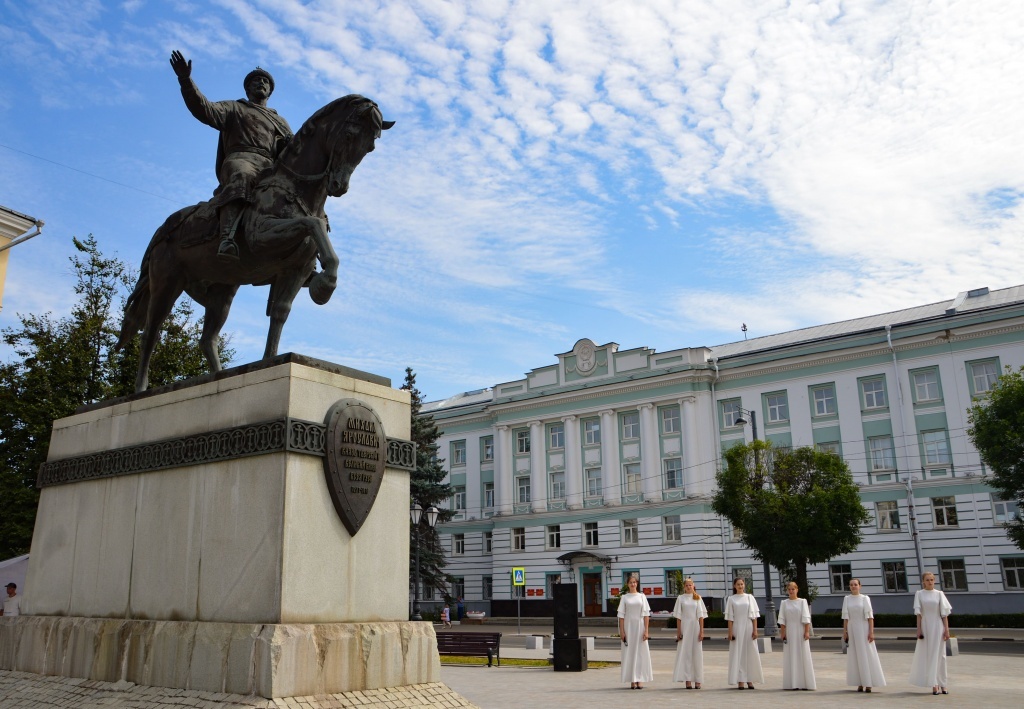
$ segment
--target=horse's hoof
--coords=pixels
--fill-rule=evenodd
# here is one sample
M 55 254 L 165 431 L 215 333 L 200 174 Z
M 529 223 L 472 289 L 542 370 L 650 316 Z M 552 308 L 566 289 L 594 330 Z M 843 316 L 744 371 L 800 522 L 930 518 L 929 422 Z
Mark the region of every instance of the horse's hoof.
M 328 277 L 322 272 L 315 274 L 309 284 L 309 294 L 314 303 L 321 305 L 326 304 L 331 298 L 336 287 L 336 277 Z

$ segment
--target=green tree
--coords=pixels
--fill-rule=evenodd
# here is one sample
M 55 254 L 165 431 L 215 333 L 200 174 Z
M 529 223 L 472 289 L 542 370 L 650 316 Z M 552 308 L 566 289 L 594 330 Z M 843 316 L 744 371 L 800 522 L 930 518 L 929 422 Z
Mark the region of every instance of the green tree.
M 15 353 L 11 361 L 0 364 L 0 559 L 28 553 L 38 499 L 34 484 L 39 466 L 46 460 L 53 420 L 70 415 L 84 404 L 132 393 L 138 360 L 138 341 L 121 353 L 110 352 L 117 339 L 119 310 L 114 306 L 120 303 L 131 286 L 130 272 L 119 259 L 104 257 L 92 235 L 83 240 L 72 239 L 76 252 L 70 259 L 76 279 L 74 290 L 77 298 L 68 317 L 56 318 L 51 314 L 19 316 L 20 327 L 3 329 L 0 337 Z M 159 385 L 205 373 L 208 369 L 198 346 L 201 324 L 193 320 L 189 303 L 180 304 L 165 323 L 155 359 L 159 361 L 153 381 Z M 226 363 L 233 354 L 229 349 L 221 355 Z
M 716 475 L 718 487 L 712 502 L 712 510 L 728 519 L 745 545 L 752 550 L 753 556 L 793 576 L 805 598 L 808 592 L 807 565 L 825 562 L 837 556 L 853 552 L 861 541 L 860 527 L 871 519 L 861 503 L 858 489 L 846 464 L 839 455 L 807 447 L 792 449 L 775 449 L 770 442 L 755 440 L 751 444 L 736 446 L 725 452 L 726 467 Z
M 411 476 L 411 500 L 425 510 L 432 506 L 439 508 L 437 524 L 450 521 L 455 513 L 445 503 L 452 495 L 452 487 L 444 481 L 447 473 L 442 466 L 443 459 L 439 458 L 437 441 L 441 434 L 431 416 L 422 414 L 422 396 L 416 385 L 416 377 L 413 369 L 407 366 L 405 380 L 402 389 L 411 392 L 411 439 L 416 445 L 416 469 Z M 424 588 L 433 588 L 445 595 L 452 578 L 443 571 L 446 564 L 445 556 L 436 527 L 431 527 L 422 519 L 419 526 L 420 562 L 420 577 Z M 414 555 L 410 554 L 409 578 L 411 584 L 415 576 Z M 410 521 L 410 545 L 416 545 L 416 530 Z
M 992 470 L 991 485 L 999 492 L 1003 499 L 1015 501 L 1019 510 L 1024 510 L 1024 366 L 1015 371 L 1008 367 L 1006 373 L 999 377 L 986 396 L 974 404 L 968 411 L 968 435 L 979 452 L 984 463 Z M 1019 513 L 1015 519 L 1006 523 L 1006 535 L 1019 548 L 1024 549 L 1024 520 Z

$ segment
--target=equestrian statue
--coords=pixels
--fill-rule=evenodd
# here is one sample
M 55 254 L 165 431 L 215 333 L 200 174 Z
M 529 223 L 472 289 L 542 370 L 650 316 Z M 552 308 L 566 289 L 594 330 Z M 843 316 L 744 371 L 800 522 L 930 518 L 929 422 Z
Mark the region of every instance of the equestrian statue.
M 339 260 L 331 242 L 324 206 L 328 196 L 339 197 L 347 192 L 351 175 L 366 154 L 373 151 L 376 140 L 395 123 L 384 120 L 377 104 L 361 95 L 350 95 L 337 99 L 315 112 L 293 136 L 287 122 L 265 105 L 275 85 L 268 71 L 257 68 L 243 81 L 248 100 L 209 102 L 191 80 L 191 66 L 177 50 L 170 59 L 188 109 L 201 121 L 221 131 L 216 168 L 220 183 L 212 199 L 173 213 L 155 233 L 143 257 L 139 278 L 126 303 L 117 349 L 142 330 L 136 392 L 147 389 L 149 364 L 163 323 L 183 291 L 206 309 L 200 345 L 212 373 L 220 370 L 218 340 L 239 285 L 270 285 L 267 313 L 271 321 L 263 359 L 277 355 L 282 329 L 298 291 L 306 286 L 314 303 L 326 304 L 336 287 Z

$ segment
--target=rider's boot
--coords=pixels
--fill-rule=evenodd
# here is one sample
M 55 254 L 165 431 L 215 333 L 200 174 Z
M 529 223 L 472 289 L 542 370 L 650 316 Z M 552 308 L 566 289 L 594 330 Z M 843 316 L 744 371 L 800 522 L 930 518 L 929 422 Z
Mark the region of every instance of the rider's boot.
M 217 257 L 223 260 L 229 260 L 233 261 L 239 259 L 239 252 L 238 247 L 234 239 L 235 223 L 241 211 L 240 207 L 233 204 L 229 204 L 222 207 L 220 211 L 220 216 L 221 240 L 218 248 Z

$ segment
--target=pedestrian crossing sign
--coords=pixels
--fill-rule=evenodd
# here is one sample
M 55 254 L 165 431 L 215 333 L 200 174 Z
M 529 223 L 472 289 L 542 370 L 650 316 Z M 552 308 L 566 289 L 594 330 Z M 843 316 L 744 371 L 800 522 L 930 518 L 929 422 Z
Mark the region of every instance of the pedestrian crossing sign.
M 525 567 L 513 567 L 512 571 L 513 577 L 513 586 L 526 586 L 525 577 Z

